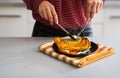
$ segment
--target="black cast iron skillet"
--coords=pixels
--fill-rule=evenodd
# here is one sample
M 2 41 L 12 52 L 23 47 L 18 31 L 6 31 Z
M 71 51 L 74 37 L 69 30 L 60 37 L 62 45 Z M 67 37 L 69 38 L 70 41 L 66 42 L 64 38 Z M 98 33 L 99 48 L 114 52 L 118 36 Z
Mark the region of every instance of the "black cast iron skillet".
M 66 54 L 63 53 L 59 51 L 57 46 L 54 42 L 53 47 L 53 48 L 55 52 L 61 54 L 71 57 L 81 57 L 81 58 L 91 54 L 97 50 L 98 49 L 98 45 L 95 43 L 91 41 L 91 47 L 89 51 L 89 53 L 76 55 Z

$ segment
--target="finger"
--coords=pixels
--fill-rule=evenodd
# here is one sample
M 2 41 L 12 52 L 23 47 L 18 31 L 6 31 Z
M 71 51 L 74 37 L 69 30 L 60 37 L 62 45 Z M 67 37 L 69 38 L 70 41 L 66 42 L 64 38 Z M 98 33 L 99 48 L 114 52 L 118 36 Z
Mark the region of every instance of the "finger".
M 90 18 L 91 20 L 94 16 L 96 12 L 96 7 L 97 5 L 95 1 L 92 6 L 91 12 L 90 14 Z
M 54 7 L 50 8 L 53 10 L 51 10 L 53 18 L 53 22 L 56 24 L 58 24 L 58 17 Z
M 47 16 L 49 21 L 52 26 L 53 24 L 53 16 L 50 8 L 49 10 L 48 8 L 47 12 Z
M 88 3 L 87 6 L 87 19 L 90 19 L 91 9 L 91 3 Z
M 44 19 L 44 16 L 42 8 L 39 8 L 39 13 L 42 19 L 43 17 Z
M 43 18 L 47 20 L 48 20 L 47 11 L 45 9 L 43 12 Z
M 44 17 L 43 13 L 39 13 L 42 19 L 43 17 L 44 19 Z
M 103 5 L 103 1 L 101 0 L 100 6 L 100 10 L 101 9 Z
M 96 6 L 96 13 L 98 13 L 100 9 L 100 3 L 98 2 Z

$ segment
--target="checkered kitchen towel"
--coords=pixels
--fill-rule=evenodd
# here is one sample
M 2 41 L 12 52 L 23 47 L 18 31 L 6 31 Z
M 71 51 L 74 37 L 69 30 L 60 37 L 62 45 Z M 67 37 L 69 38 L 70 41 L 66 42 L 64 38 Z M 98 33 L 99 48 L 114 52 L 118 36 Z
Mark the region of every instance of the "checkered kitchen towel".
M 54 40 L 50 40 L 45 42 L 44 42 L 39 46 L 39 50 L 42 52 L 43 52 L 48 55 L 60 60 L 67 63 L 74 65 L 78 67 L 82 67 L 87 65 L 98 60 L 106 57 L 111 55 L 115 53 L 114 49 L 112 47 L 108 47 L 100 44 L 97 44 L 99 47 L 96 51 L 89 55 L 82 58 L 76 57 L 70 57 L 62 54 L 58 54 L 60 53 L 54 51 L 52 45 L 53 47 Z

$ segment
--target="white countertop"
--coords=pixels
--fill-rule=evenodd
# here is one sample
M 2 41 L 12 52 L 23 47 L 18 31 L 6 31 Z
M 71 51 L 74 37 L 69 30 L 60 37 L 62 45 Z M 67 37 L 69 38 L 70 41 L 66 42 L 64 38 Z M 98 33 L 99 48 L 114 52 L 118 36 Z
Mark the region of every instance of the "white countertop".
M 120 38 L 101 38 L 103 39 L 97 38 L 91 38 L 92 41 L 97 42 L 114 47 L 116 54 L 113 55 L 97 61 L 82 68 L 77 68 L 73 66 L 58 60 L 51 57 L 43 53 L 38 50 L 38 47 L 41 43 L 51 39 L 53 39 L 54 38 L 43 37 L 37 38 L 0 38 L 0 78 L 120 78 L 120 74 L 119 76 L 120 70 L 120 61 L 119 63 L 120 55 L 120 48 L 119 44 L 120 42 Z

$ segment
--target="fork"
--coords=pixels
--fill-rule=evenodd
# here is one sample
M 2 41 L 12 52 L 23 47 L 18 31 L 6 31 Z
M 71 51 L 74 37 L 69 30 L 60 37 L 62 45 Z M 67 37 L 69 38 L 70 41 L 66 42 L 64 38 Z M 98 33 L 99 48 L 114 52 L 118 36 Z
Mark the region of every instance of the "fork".
M 79 37 L 81 34 L 85 29 L 88 24 L 88 23 L 92 20 L 88 19 L 85 24 L 83 29 L 79 32 L 78 31 L 77 38 L 75 38 L 71 35 L 73 34 L 71 34 L 64 28 L 62 28 L 64 27 L 59 24 L 57 24 L 63 31 L 67 33 L 67 34 L 71 39 L 75 40 L 79 39 Z
M 77 38 L 77 40 L 83 31 L 84 31 L 88 24 L 88 23 L 92 20 L 88 19 L 85 24 L 83 28 L 79 33 L 78 31 Z

